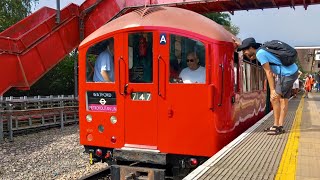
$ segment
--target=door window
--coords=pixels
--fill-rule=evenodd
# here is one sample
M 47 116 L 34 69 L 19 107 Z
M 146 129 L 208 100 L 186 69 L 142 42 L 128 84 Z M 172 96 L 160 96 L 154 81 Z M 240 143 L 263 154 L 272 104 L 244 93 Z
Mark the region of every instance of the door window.
M 189 84 L 202 83 L 202 84 L 206 82 L 205 56 L 205 47 L 203 43 L 199 41 L 186 37 L 175 35 L 170 35 L 170 72 L 169 79 L 170 83 L 185 83 Z
M 140 32 L 138 33 L 133 33 L 129 34 L 128 38 L 129 38 L 128 42 L 129 64 L 129 81 L 132 83 L 152 83 L 153 81 L 153 56 L 152 58 L 153 52 L 153 42 L 152 33 L 148 32 Z

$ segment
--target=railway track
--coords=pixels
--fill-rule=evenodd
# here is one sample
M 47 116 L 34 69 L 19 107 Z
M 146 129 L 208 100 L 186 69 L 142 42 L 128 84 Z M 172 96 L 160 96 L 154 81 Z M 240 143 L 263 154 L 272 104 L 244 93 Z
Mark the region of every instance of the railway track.
M 164 171 L 148 168 L 139 167 L 125 166 L 117 166 L 113 167 L 109 166 L 98 171 L 92 173 L 81 178 L 79 179 L 82 180 L 118 180 L 122 179 L 129 180 L 170 180 L 175 179 L 171 176 L 164 176 Z M 112 173 L 111 171 L 112 168 Z
M 81 178 L 79 179 L 82 180 L 111 180 L 111 170 L 110 166 L 105 168 L 104 168 L 98 171 L 92 173 Z

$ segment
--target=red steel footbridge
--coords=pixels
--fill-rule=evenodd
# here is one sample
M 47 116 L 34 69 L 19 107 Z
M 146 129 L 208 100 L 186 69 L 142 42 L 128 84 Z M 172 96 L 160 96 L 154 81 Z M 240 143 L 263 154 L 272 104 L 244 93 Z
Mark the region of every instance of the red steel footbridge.
M 12 26 L 4 31 L 0 33 L 0 95 L 2 95 L 8 90 L 13 87 L 20 89 L 27 89 L 58 63 L 74 49 L 79 45 L 80 41 L 100 27 L 113 19 L 140 7 L 149 6 L 170 6 L 182 8 L 194 11 L 199 13 L 216 12 L 230 12 L 232 15 L 234 11 L 260 9 L 290 7 L 303 6 L 306 10 L 309 5 L 320 4 L 320 0 L 87 0 L 79 6 L 71 3 L 60 11 L 48 7 L 44 7 Z

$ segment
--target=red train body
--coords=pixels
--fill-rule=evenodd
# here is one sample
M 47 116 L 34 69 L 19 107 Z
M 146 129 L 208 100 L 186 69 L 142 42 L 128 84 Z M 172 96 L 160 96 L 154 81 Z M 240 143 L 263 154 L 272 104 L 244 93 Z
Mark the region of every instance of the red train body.
M 79 83 L 80 141 L 92 155 L 94 161 L 107 161 L 116 163 L 120 159 L 119 154 L 123 153 L 127 156 L 121 160 L 168 165 L 174 168 L 183 169 L 192 167 L 182 165 L 191 158 L 197 159 L 195 166 L 214 154 L 263 116 L 266 110 L 266 91 L 263 71 L 258 62 L 247 62 L 242 59 L 242 55 L 234 52 L 233 41 L 234 36 L 227 31 L 221 26 L 201 15 L 187 10 L 169 7 L 155 7 L 135 10 L 108 23 L 87 37 L 81 44 L 79 48 Z M 114 43 L 114 82 L 107 83 L 99 82 L 93 82 L 94 61 L 107 41 Z M 205 68 L 204 82 L 190 82 L 179 79 L 179 74 L 187 65 L 188 52 L 194 52 L 199 60 L 198 65 Z M 153 158 L 143 156 L 144 152 L 154 154 Z M 138 155 L 123 152 L 138 152 Z

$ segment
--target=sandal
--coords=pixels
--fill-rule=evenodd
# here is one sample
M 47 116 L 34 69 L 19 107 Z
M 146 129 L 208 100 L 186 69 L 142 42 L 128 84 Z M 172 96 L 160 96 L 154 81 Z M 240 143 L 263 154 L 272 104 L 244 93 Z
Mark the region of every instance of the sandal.
M 283 126 L 279 126 L 278 129 L 280 132 L 281 133 L 285 133 L 285 129 L 284 131 Z
M 267 132 L 276 130 L 278 127 L 276 126 L 270 126 L 272 127 L 265 128 L 264 131 Z
M 276 128 L 274 129 L 273 129 L 267 132 L 267 135 L 278 135 L 282 133 L 280 131 L 279 128 Z

